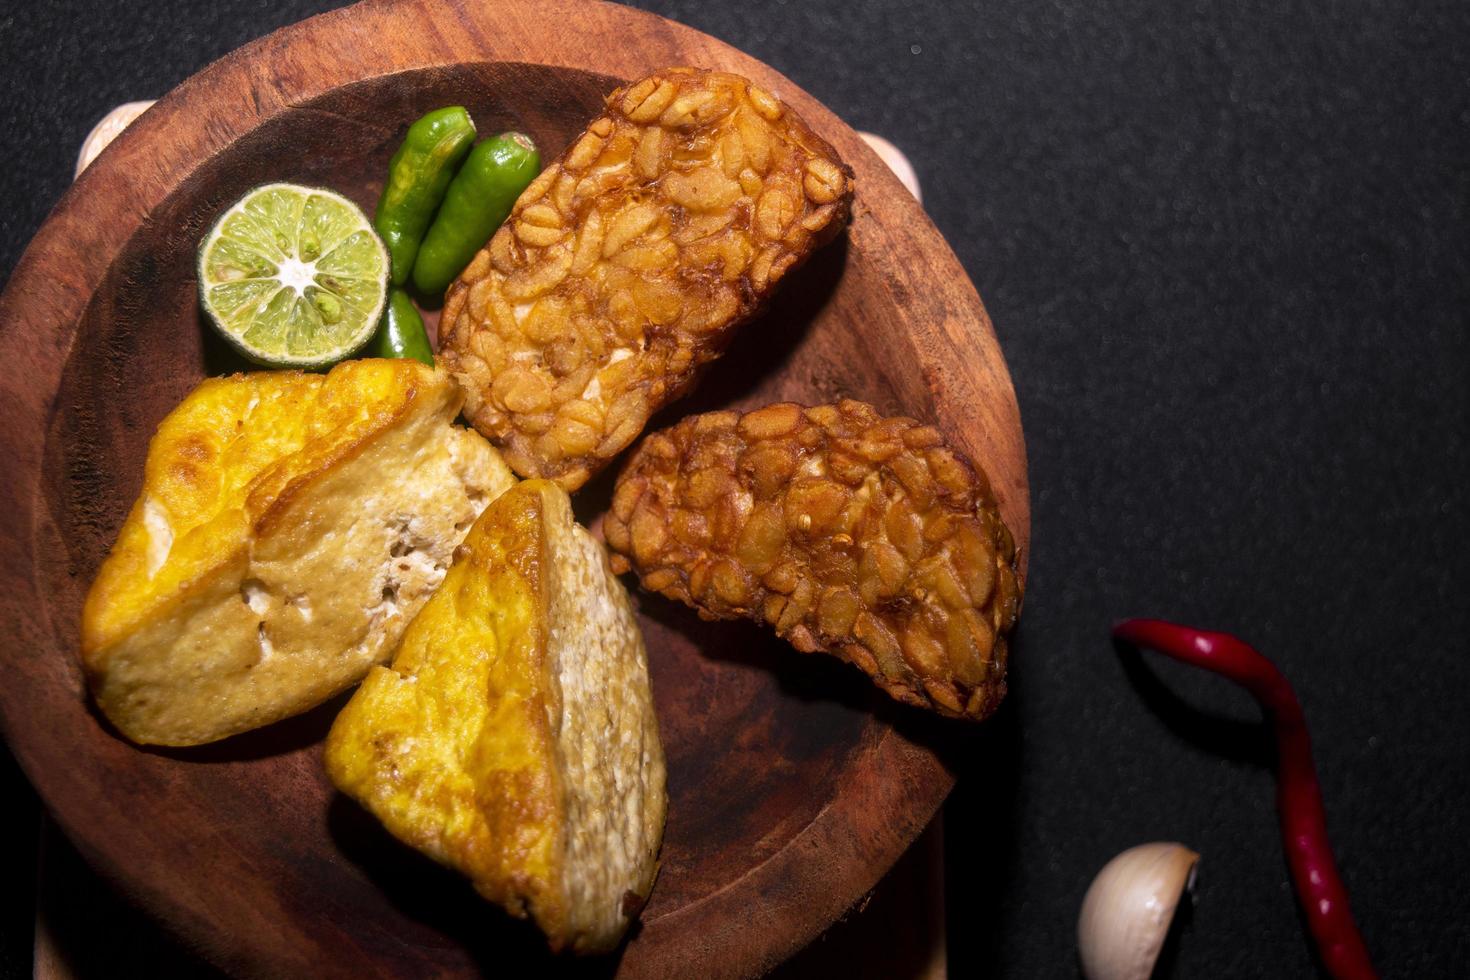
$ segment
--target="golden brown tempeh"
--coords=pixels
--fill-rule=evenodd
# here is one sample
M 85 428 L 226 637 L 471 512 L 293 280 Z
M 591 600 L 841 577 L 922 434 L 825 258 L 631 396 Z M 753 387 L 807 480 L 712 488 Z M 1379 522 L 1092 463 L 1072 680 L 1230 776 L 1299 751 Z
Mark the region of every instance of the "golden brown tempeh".
M 1004 695 L 1008 637 L 1022 604 L 1013 539 L 1000 517 L 985 477 L 943 443 L 938 431 L 908 418 L 883 418 L 869 405 L 850 400 L 810 409 L 786 402 L 745 414 L 729 411 L 694 416 L 644 439 L 621 474 L 604 528 L 616 570 L 636 569 L 644 587 L 689 604 L 709 618 L 748 618 L 769 623 L 801 652 L 826 651 L 858 665 L 895 699 L 953 716 L 981 719 L 996 709 Z
M 505 225 L 449 289 L 441 322 L 442 357 L 468 391 L 465 414 L 522 476 L 548 478 L 573 491 L 638 436 L 651 414 L 689 389 L 700 366 L 721 355 L 735 329 L 763 306 L 781 277 L 847 224 L 852 192 L 851 172 L 831 148 L 775 97 L 737 75 L 670 68 L 611 93 L 603 114 L 522 194 Z

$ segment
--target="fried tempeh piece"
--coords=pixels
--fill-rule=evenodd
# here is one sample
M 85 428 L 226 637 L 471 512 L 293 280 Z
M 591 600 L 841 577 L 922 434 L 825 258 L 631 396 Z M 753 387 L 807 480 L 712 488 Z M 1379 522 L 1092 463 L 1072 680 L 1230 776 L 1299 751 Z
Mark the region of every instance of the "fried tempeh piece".
M 614 948 L 651 891 L 666 812 L 665 765 L 650 689 L 645 648 L 626 593 L 600 544 L 573 520 L 567 494 L 547 481 L 529 481 L 514 487 L 489 506 L 459 548 L 444 583 L 407 628 L 390 668 L 375 667 L 338 717 L 327 739 L 324 762 L 332 781 L 378 816 L 395 836 L 469 876 L 478 892 L 518 916 L 534 918 L 553 948 L 596 953 Z
M 1012 536 L 1002 521 L 984 475 L 944 444 L 938 431 L 908 418 L 883 418 L 866 403 L 849 401 L 811 408 L 783 402 L 745 414 L 726 411 L 694 416 L 644 439 L 620 475 L 604 529 L 617 571 L 636 569 L 644 587 L 691 605 L 707 618 L 747 618 L 767 623 L 802 652 L 827 651 L 858 666 L 895 699 L 949 716 L 982 719 L 996 709 L 1004 694 L 1008 634 L 1017 618 L 1022 597 Z
M 700 367 L 721 355 L 736 328 L 757 312 L 782 277 L 847 224 L 853 177 L 833 149 L 775 97 L 737 75 L 679 68 L 665 70 L 611 93 L 606 110 L 520 197 L 507 221 L 448 291 L 441 321 L 441 355 L 469 393 L 464 414 L 522 476 L 550 478 L 571 492 L 636 438 L 653 412 L 688 391 Z

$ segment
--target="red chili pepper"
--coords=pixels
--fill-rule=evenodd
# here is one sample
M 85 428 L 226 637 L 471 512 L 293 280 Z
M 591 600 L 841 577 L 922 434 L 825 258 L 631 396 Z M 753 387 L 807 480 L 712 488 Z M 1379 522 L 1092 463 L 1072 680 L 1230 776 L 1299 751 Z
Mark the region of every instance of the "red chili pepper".
M 1311 757 L 1310 742 L 1301 706 L 1286 678 L 1266 657 L 1236 637 L 1154 620 L 1132 619 L 1116 625 L 1112 636 L 1132 646 L 1155 650 L 1182 662 L 1222 675 L 1248 690 L 1264 710 L 1274 733 L 1277 754 L 1278 810 L 1283 842 L 1296 891 L 1325 970 L 1337 980 L 1369 980 L 1377 976 L 1362 938 L 1350 912 L 1346 890 L 1339 875 L 1328 838 L 1320 788 Z

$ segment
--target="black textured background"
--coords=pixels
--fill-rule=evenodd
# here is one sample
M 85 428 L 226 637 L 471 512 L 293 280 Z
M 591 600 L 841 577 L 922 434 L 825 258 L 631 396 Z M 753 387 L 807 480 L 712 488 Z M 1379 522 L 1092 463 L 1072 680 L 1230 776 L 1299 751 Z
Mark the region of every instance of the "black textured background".
M 1466 383 L 1470 381 L 1470 5 L 1463 0 L 1316 2 L 1133 0 L 681 3 L 641 4 L 729 41 L 784 72 L 857 127 L 886 134 L 915 159 L 929 211 L 973 277 L 991 313 L 1014 375 L 1030 452 L 1035 547 L 1009 702 L 948 807 L 951 975 L 1075 976 L 1074 915 L 1091 874 L 1118 849 L 1150 839 L 1181 839 L 1204 854 L 1197 905 L 1167 971 L 1175 977 L 1281 977 L 1313 973 L 1274 827 L 1270 758 L 1249 700 L 1224 684 L 1150 662 L 1120 660 L 1106 639 L 1109 623 L 1128 614 L 1159 615 L 1238 632 L 1272 655 L 1297 685 L 1311 722 L 1334 841 L 1367 940 L 1386 976 L 1463 976 L 1470 958 L 1470 765 Z M 0 131 L 6 151 L 0 189 L 0 272 L 8 273 L 66 184 L 81 137 L 116 102 L 157 96 L 230 49 L 331 3 L 54 0 L 0 11 Z M 0 850 L 0 976 L 28 976 L 35 800 L 7 754 L 0 753 L 0 791 L 20 830 Z

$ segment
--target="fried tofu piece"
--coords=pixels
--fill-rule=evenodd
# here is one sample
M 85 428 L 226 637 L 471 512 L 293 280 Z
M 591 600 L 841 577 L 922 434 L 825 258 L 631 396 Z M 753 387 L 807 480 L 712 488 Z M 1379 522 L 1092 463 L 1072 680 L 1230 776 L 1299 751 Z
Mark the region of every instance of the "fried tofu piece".
M 304 711 L 349 686 L 390 655 L 403 629 L 442 579 L 455 549 L 485 505 L 516 481 L 496 451 L 475 432 L 452 424 L 464 396 L 448 375 L 408 359 L 343 362 L 326 375 L 279 371 L 205 380 L 161 422 L 149 448 L 141 492 L 87 596 L 82 619 L 82 659 L 97 705 L 120 731 L 135 742 L 179 746 L 209 742 Z
M 603 113 L 521 195 L 505 224 L 448 290 L 440 326 L 443 361 L 467 388 L 466 416 L 522 476 L 550 478 L 573 492 L 637 437 L 652 414 L 690 389 L 700 368 L 723 353 L 736 329 L 759 311 L 782 278 L 846 225 L 852 205 L 852 173 L 833 149 L 777 98 L 738 75 L 673 67 L 612 92 Z
M 593 954 L 614 948 L 651 890 L 666 812 L 665 765 L 649 683 L 646 651 L 628 599 L 601 545 L 573 520 L 567 494 L 547 481 L 521 483 L 488 507 L 457 552 L 444 583 L 407 629 L 390 668 L 375 667 L 337 719 L 326 742 L 325 763 L 332 782 L 375 814 L 396 837 L 468 876 L 480 893 L 517 917 L 531 916 L 553 948 Z
M 728 411 L 692 416 L 643 440 L 620 475 L 604 529 L 616 571 L 636 569 L 644 587 L 695 607 L 706 619 L 746 618 L 765 623 L 802 652 L 826 651 L 856 665 L 893 698 L 949 716 L 981 720 L 998 707 L 1005 692 L 1008 639 L 1022 604 L 1016 550 L 983 473 L 945 445 L 938 430 L 904 417 L 885 418 L 859 401 L 808 408 L 785 402 L 747 413 Z

